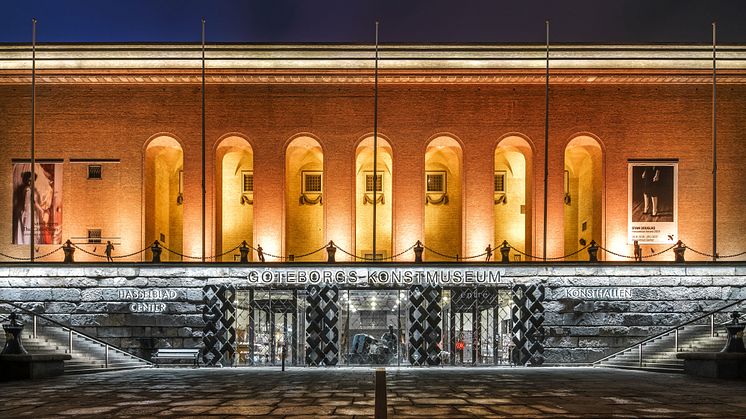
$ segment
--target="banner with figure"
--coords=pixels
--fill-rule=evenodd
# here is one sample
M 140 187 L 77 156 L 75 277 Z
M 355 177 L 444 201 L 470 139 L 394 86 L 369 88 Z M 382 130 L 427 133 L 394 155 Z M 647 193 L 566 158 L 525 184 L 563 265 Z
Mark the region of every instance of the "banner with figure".
M 673 244 L 678 240 L 677 217 L 677 190 L 678 162 L 670 160 L 640 160 L 628 162 L 628 244 L 633 244 L 636 240 L 637 244 Z
M 35 205 L 34 217 L 35 235 L 35 244 L 62 244 L 62 197 L 63 167 L 62 163 L 36 163 L 34 187 L 35 198 L 33 201 Z M 13 193 L 12 214 L 12 243 L 20 245 L 30 244 L 31 238 L 31 207 L 32 203 L 31 194 L 32 171 L 30 163 L 13 163 L 12 180 Z

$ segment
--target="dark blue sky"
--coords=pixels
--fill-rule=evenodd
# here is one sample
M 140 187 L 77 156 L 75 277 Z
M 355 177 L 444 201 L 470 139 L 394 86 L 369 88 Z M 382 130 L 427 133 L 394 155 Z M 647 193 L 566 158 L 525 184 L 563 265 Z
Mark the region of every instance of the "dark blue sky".
M 381 42 L 443 43 L 448 42 L 535 43 L 544 41 L 544 21 L 550 18 L 552 42 L 609 43 L 711 43 L 711 21 L 718 21 L 718 41 L 724 43 L 746 43 L 746 1 L 741 0 L 472 0 L 203 0 L 2 0 L 3 23 L 0 27 L 0 42 L 30 42 L 32 17 L 38 18 L 38 42 L 198 42 L 200 37 L 200 17 L 207 18 L 207 37 L 209 42 L 328 42 L 351 43 L 372 42 L 375 18 L 381 19 Z

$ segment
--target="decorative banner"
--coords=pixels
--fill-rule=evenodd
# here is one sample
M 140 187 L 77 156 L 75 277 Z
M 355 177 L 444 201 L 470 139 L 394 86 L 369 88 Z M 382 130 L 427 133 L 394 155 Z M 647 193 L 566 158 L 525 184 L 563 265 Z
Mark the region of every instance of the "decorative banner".
M 636 241 L 640 244 L 674 244 L 678 239 L 677 187 L 678 161 L 629 161 L 628 169 L 628 244 L 632 244 Z
M 35 170 L 36 179 L 34 184 L 35 192 L 35 210 L 34 214 L 35 236 L 35 244 L 62 244 L 62 196 L 63 168 L 62 163 L 37 163 Z M 12 243 L 22 245 L 31 243 L 31 182 L 32 176 L 30 163 L 13 163 L 12 180 L 13 194 L 12 211 Z

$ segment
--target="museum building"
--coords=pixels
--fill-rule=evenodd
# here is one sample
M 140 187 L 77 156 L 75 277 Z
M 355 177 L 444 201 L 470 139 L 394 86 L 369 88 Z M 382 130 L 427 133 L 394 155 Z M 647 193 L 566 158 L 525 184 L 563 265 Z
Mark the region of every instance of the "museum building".
M 192 346 L 209 335 L 208 306 L 233 323 L 226 328 L 233 364 L 276 363 L 281 339 L 295 364 L 335 364 L 334 356 L 349 362 L 367 335 L 379 337 L 387 348 L 408 347 L 408 356 L 364 353 L 372 363 L 506 363 L 511 339 L 526 341 L 520 311 L 542 301 L 540 316 L 556 327 L 540 337 L 552 362 L 587 362 L 695 313 L 717 308 L 714 303 L 742 298 L 746 198 L 745 171 L 746 47 L 736 46 L 684 45 L 488 45 L 384 45 L 376 63 L 371 45 L 273 45 L 209 44 L 206 49 L 186 44 L 46 44 L 37 46 L 33 63 L 29 45 L 0 45 L 1 177 L 0 211 L 10 222 L 0 232 L 1 300 L 22 303 L 74 324 L 76 314 L 88 316 L 76 326 L 144 355 L 157 346 Z M 609 317 L 582 324 L 559 311 L 568 300 L 606 300 Z M 623 312 L 670 314 L 666 320 L 648 319 L 650 329 L 631 333 Z M 687 247 L 686 262 L 700 262 L 692 271 L 668 267 L 679 240 Z M 656 303 L 673 299 L 665 287 L 691 305 L 655 312 Z M 76 265 L 48 264 L 63 261 L 62 245 L 70 240 Z M 586 267 L 591 245 L 597 246 L 602 268 Z M 151 265 L 154 241 L 162 250 L 163 266 Z M 508 265 L 501 263 L 500 246 L 509 246 Z M 328 267 L 330 241 L 337 266 Z M 118 265 L 101 264 L 109 251 Z M 40 267 L 26 264 L 31 251 Z M 687 297 L 688 286 L 705 294 Z M 244 248 L 250 265 L 239 264 Z M 424 263 L 414 263 L 419 247 Z M 644 264 L 626 263 L 638 256 Z M 214 351 L 218 363 L 225 350 Z M 566 287 L 593 286 L 591 291 Z

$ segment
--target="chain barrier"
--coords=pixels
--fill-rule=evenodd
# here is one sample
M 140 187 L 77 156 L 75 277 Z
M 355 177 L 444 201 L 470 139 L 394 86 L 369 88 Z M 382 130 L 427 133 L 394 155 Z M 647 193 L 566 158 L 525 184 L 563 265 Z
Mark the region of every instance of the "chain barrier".
M 143 248 L 143 249 L 129 254 L 123 255 L 117 255 L 119 256 L 111 255 L 112 259 L 117 259 L 131 257 L 142 253 L 150 249 L 149 245 L 148 247 Z
M 71 243 L 76 249 L 81 251 L 86 254 L 103 258 L 107 257 L 104 255 L 100 255 L 96 253 L 88 251 L 80 247 L 76 244 L 75 243 Z
M 9 259 L 20 261 L 29 261 L 32 259 L 29 257 L 17 257 L 9 255 L 2 253 L 0 253 L 0 256 L 2 256 Z
M 355 259 L 363 260 L 368 261 L 380 261 L 383 259 L 361 257 L 348 252 L 342 248 L 337 246 L 335 246 L 338 250 L 347 255 Z
M 51 251 L 45 254 L 39 256 L 35 256 L 35 259 L 41 259 L 49 256 L 63 249 L 62 245 L 54 250 Z
M 439 252 L 435 250 L 423 245 L 424 249 L 425 249 L 442 257 L 448 258 L 451 259 L 458 260 L 461 259 L 457 256 L 447 255 Z
M 665 249 L 658 252 L 653 253 L 646 255 L 641 255 L 639 258 L 644 259 L 653 257 L 658 256 L 669 251 L 677 246 L 674 244 L 669 247 Z M 607 253 L 620 257 L 631 259 L 635 259 L 635 256 L 630 256 L 618 253 L 604 247 L 600 246 L 599 245 L 599 249 Z
M 738 257 L 741 256 L 746 255 L 746 251 L 734 254 L 727 255 L 711 254 L 699 251 L 688 246 L 685 246 L 686 248 L 696 254 L 710 258 L 722 259 Z
M 324 244 L 319 248 L 313 251 L 300 255 L 296 255 L 295 254 L 294 259 L 300 259 L 314 254 L 319 252 L 327 247 L 327 244 Z
M 525 256 L 529 258 L 540 260 L 559 260 L 567 258 L 575 255 L 585 250 L 590 246 L 588 244 L 574 252 L 567 254 L 563 256 L 555 257 L 543 257 L 545 258 L 535 256 L 524 252 L 516 248 L 511 244 L 507 243 L 509 247 L 518 253 Z M 498 250 L 499 252 L 499 247 L 492 250 Z

